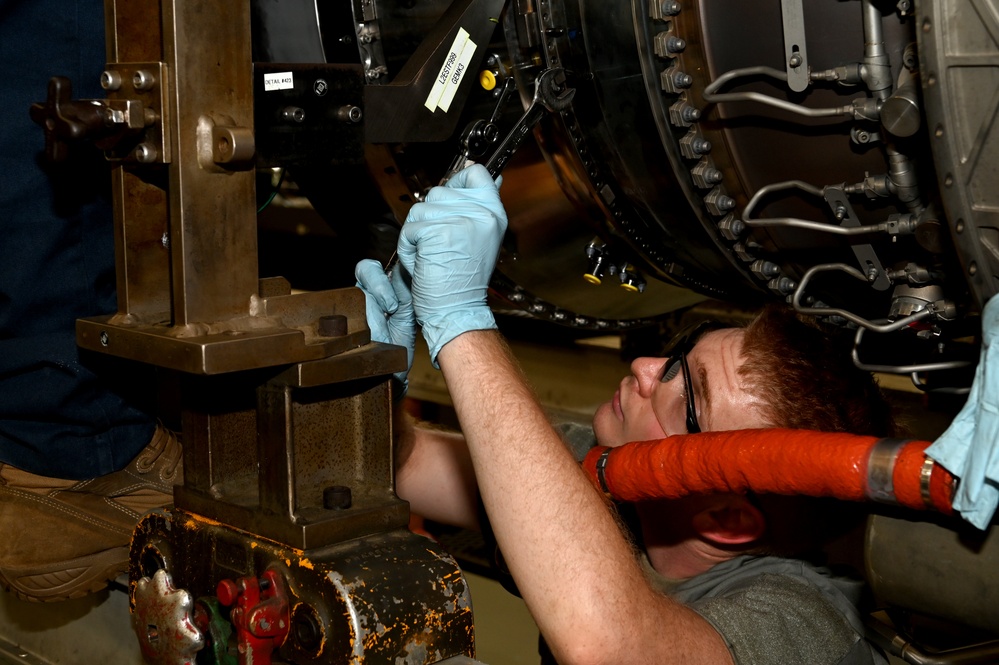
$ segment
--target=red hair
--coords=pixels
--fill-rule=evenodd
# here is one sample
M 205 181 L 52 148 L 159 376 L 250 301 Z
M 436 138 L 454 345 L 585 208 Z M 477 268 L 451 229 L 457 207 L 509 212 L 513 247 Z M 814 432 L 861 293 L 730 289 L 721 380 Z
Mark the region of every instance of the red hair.
M 746 326 L 743 344 L 744 362 L 738 370 L 748 391 L 762 399 L 764 415 L 774 427 L 895 437 L 899 434 L 893 411 L 871 373 L 857 368 L 851 362 L 846 340 L 822 330 L 783 306 L 769 305 Z

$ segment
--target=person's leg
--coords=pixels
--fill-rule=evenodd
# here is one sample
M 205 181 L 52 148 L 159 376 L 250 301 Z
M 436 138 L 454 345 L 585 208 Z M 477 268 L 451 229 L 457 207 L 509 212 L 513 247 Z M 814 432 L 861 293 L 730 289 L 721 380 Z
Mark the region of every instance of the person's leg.
M 6 0 L 0 22 L 0 61 L 5 63 L 0 91 L 6 110 L 0 117 L 0 272 L 0 460 L 35 473 L 77 479 L 103 474 L 122 468 L 150 441 L 156 421 L 133 400 L 143 392 L 128 372 L 140 373 L 139 367 L 119 363 L 121 377 L 95 372 L 75 346 L 75 319 L 116 311 L 112 210 L 109 203 L 110 175 L 106 162 L 94 148 L 77 151 L 74 162 L 56 167 L 44 163 L 44 131 L 29 118 L 30 103 L 44 101 L 49 77 L 62 74 L 73 79 L 76 97 L 103 97 L 98 81 L 105 62 L 102 0 Z M 144 389 L 151 397 L 151 385 L 143 376 Z
M 103 0 L 3 0 L 0 4 L 0 62 L 5 63 L 0 92 L 6 111 L 0 118 L 0 432 L 0 572 L 0 580 L 26 596 L 45 579 L 69 595 L 91 589 L 97 582 L 83 580 L 78 590 L 70 583 L 81 567 L 106 567 L 109 575 L 124 568 L 123 554 L 139 510 L 104 500 L 130 487 L 139 494 L 159 493 L 149 506 L 168 505 L 180 453 L 175 440 L 165 444 L 152 413 L 154 390 L 153 372 L 142 365 L 81 353 L 75 343 L 75 319 L 116 311 L 112 209 L 109 204 L 110 174 L 106 161 L 93 147 L 81 147 L 69 163 L 55 166 L 44 162 L 44 131 L 29 118 L 30 104 L 45 101 L 49 77 L 60 74 L 73 80 L 75 98 L 103 98 L 98 79 L 105 63 Z M 152 454 L 155 470 L 137 475 L 136 463 Z M 39 597 L 55 597 L 54 589 L 36 589 Z M 171 480 L 151 478 L 162 472 Z M 103 484 L 87 480 L 103 477 Z
M 23 599 L 45 601 L 73 598 L 102 589 L 109 581 L 126 571 L 132 531 L 142 515 L 172 503 L 173 486 L 182 481 L 182 451 L 176 435 L 160 426 L 141 453 L 123 469 L 109 474 L 79 481 L 56 479 L 29 473 L 9 465 L 0 464 L 0 529 L 5 535 L 0 541 L 0 584 Z

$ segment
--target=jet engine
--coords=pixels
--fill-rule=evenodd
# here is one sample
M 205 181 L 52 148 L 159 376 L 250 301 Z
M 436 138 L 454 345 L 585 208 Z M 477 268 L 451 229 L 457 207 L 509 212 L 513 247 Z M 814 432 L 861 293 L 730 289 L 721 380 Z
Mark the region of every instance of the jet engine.
M 558 66 L 575 94 L 567 109 L 546 115 L 504 172 L 503 196 L 511 214 L 511 230 L 493 286 L 496 308 L 582 330 L 622 330 L 643 325 L 705 297 L 753 306 L 776 298 L 836 326 L 856 331 L 855 363 L 908 375 L 922 388 L 947 385 L 949 371 L 969 366 L 966 340 L 977 328 L 976 314 L 996 288 L 997 243 L 991 204 L 993 89 L 994 16 L 966 2 L 810 2 L 787 0 L 754 3 L 720 0 L 607 3 L 584 0 L 514 0 L 495 11 L 495 30 L 481 49 L 460 117 L 446 136 L 425 108 L 400 105 L 381 91 L 413 85 L 411 56 L 451 4 L 443 1 L 378 1 L 353 7 L 261 0 L 254 4 L 255 60 L 288 63 L 362 63 L 364 74 L 365 175 L 338 149 L 299 155 L 287 173 L 340 233 L 359 238 L 358 217 L 335 214 L 357 190 L 358 177 L 373 183 L 385 205 L 368 209 L 368 228 L 398 227 L 410 205 L 439 181 L 477 124 L 481 132 L 467 157 L 486 161 L 503 133 L 530 104 L 539 73 Z

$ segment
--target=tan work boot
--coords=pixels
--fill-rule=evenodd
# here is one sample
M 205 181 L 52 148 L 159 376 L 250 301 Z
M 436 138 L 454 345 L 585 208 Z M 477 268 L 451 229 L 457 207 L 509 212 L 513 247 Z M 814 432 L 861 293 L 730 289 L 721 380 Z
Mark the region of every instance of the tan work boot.
M 25 600 L 52 601 L 74 598 L 103 589 L 110 580 L 126 571 L 132 531 L 141 516 L 152 510 L 173 504 L 173 486 L 182 483 L 182 450 L 177 436 L 159 424 L 150 442 L 124 469 L 104 476 L 81 481 L 53 479 L 28 473 L 0 463 L 0 584 Z

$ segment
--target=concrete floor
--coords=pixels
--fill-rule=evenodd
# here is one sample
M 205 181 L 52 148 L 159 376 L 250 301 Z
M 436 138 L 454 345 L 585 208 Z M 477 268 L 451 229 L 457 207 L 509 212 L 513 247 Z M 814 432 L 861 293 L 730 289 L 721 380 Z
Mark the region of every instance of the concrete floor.
M 92 665 L 96 663 L 113 663 L 117 665 L 142 665 L 141 653 L 131 627 L 127 594 L 123 587 L 117 586 L 111 590 L 74 600 L 56 603 L 34 603 L 21 601 L 9 593 L 0 591 L 0 664 L 55 665 Z

